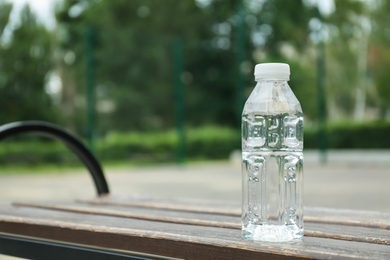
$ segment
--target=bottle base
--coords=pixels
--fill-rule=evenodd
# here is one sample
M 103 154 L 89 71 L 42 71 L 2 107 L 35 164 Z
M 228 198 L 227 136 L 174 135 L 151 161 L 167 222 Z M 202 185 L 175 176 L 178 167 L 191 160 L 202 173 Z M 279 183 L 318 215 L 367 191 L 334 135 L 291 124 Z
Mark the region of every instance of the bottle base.
M 288 225 L 284 226 L 276 225 L 266 225 L 248 224 L 247 226 L 242 228 L 242 235 L 244 239 L 259 241 L 270 242 L 279 242 L 296 241 L 300 241 L 303 236 L 303 228 L 300 228 L 296 225 Z

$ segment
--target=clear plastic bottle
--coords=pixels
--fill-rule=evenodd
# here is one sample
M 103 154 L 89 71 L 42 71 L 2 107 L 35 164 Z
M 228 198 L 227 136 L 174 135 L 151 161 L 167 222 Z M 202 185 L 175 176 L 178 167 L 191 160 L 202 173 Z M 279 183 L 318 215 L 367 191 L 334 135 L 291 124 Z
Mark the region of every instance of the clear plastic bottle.
M 300 240 L 303 236 L 303 114 L 300 104 L 287 83 L 290 75 L 290 68 L 288 64 L 278 63 L 264 63 L 256 65 L 254 74 L 257 85 L 246 102 L 242 116 L 242 232 L 242 236 L 247 239 L 263 241 L 276 242 Z

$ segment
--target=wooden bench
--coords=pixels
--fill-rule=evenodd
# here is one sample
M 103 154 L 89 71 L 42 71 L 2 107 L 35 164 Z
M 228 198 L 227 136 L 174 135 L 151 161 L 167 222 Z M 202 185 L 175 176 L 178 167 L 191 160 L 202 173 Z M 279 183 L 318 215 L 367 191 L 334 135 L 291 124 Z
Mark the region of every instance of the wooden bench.
M 183 259 L 263 259 L 296 259 L 300 258 L 319 259 L 390 259 L 390 214 L 326 209 L 305 209 L 305 235 L 302 242 L 286 243 L 268 243 L 247 241 L 241 238 L 240 206 L 214 201 L 207 202 L 179 199 L 166 200 L 144 197 L 115 198 L 110 196 L 103 196 L 93 199 L 59 203 L 34 203 L 20 202 L 0 208 L 0 253 L 36 259 L 162 259 L 148 254 Z
M 107 183 L 99 163 L 77 138 L 63 130 L 50 124 L 39 122 L 23 122 L 0 126 L 0 140 L 17 133 L 32 132 L 47 134 L 61 140 L 76 153 L 90 171 L 96 186 L 98 197 L 88 200 L 52 203 L 38 202 L 16 202 L 9 205 L 0 206 L 0 253 L 32 259 L 146 259 L 164 259 L 168 258 L 191 259 L 303 259 L 390 259 L 390 214 L 341 210 L 306 208 L 304 213 L 305 231 L 303 241 L 291 243 L 268 243 L 248 241 L 241 238 L 240 206 L 227 202 L 186 200 L 182 199 L 162 199 L 146 197 L 131 197 L 122 198 L 110 196 Z

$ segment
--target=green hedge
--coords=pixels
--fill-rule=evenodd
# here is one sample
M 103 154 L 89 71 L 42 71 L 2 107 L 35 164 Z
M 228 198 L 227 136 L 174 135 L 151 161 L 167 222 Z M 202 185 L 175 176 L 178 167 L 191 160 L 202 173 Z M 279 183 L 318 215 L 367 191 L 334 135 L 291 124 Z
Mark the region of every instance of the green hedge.
M 16 165 L 16 166 L 20 164 L 37 165 L 44 163 L 59 164 L 69 164 L 73 165 L 78 164 L 78 160 L 76 156 L 68 150 L 65 146 L 58 142 L 39 141 L 36 139 L 31 140 L 26 140 L 22 142 L 18 141 L 11 141 L 9 140 L 0 142 L 0 165 Z
M 390 149 L 390 122 L 378 121 L 372 121 L 370 122 L 359 123 L 347 122 L 328 124 L 326 128 L 326 138 L 327 148 L 332 149 Z M 318 147 L 319 140 L 318 129 L 316 128 L 305 128 L 304 145 L 305 148 L 313 149 Z
M 178 140 L 175 130 L 166 132 L 152 133 L 114 133 L 110 134 L 100 142 L 99 149 L 99 156 L 103 161 L 122 160 L 151 161 L 159 162 L 174 161 L 176 157 Z M 224 127 L 209 126 L 195 129 L 190 129 L 186 131 L 185 142 L 186 157 L 190 159 L 222 159 L 227 158 L 232 150 L 239 148 L 240 142 L 240 134 L 238 130 Z
M 98 140 L 96 155 L 101 162 L 129 162 L 137 164 L 167 162 L 172 162 L 176 160 L 178 139 L 175 131 L 149 133 L 136 132 L 130 133 L 110 133 L 105 137 Z M 12 165 L 19 164 L 38 165 L 43 163 L 47 163 L 59 165 L 75 165 L 79 164 L 77 157 L 68 150 L 64 145 L 59 142 L 49 141 L 40 141 L 35 138 L 31 140 L 27 139 L 23 141 L 6 141 L 0 142 L 0 165 Z M 240 147 L 240 131 L 225 127 L 209 126 L 186 131 L 185 155 L 189 160 L 223 159 L 228 158 L 231 151 Z
M 173 160 L 174 156 L 177 139 L 174 131 L 166 131 L 168 132 L 146 133 L 137 132 L 131 133 L 112 133 L 108 135 L 103 139 L 99 140 L 98 149 L 98 156 L 100 160 L 107 161 L 130 160 L 143 162 L 144 161 L 157 161 L 155 162 L 169 161 Z
M 131 133 L 112 133 L 98 140 L 96 154 L 101 162 L 111 162 L 118 161 L 122 162 L 141 163 L 174 162 L 177 155 L 176 150 L 178 139 L 174 130 L 164 132 L 148 133 L 137 132 Z M 59 165 L 74 165 L 79 164 L 78 159 L 62 143 L 33 139 L 30 141 L 26 140 L 22 142 L 9 140 L 0 142 L 0 165 L 12 165 L 19 164 L 38 165 L 44 163 Z M 332 149 L 353 149 L 357 148 L 390 149 L 390 122 L 370 122 L 359 124 L 348 123 L 336 124 L 328 124 L 327 129 L 327 148 Z M 186 130 L 186 158 L 190 160 L 219 159 L 227 159 L 233 150 L 240 148 L 240 131 L 226 127 L 208 126 Z M 318 128 L 307 126 L 305 130 L 305 149 L 313 149 L 318 147 Z

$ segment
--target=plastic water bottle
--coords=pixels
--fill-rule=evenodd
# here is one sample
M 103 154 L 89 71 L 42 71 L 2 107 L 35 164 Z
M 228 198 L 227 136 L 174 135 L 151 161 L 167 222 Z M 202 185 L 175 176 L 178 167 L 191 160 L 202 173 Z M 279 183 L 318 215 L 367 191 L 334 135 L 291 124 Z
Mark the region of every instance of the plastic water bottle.
M 254 74 L 257 85 L 246 102 L 242 116 L 242 236 L 247 239 L 274 242 L 300 240 L 303 236 L 303 116 L 301 106 L 288 84 L 290 73 L 290 68 L 288 64 L 280 63 L 264 63 L 256 65 Z

